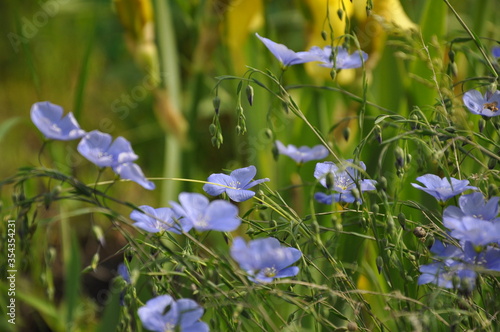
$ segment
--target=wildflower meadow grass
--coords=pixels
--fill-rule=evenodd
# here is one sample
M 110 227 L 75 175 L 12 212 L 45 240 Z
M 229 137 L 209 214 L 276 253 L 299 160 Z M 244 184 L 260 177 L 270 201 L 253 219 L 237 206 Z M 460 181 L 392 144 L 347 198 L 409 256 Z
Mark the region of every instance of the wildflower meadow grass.
M 500 93 L 497 89 L 500 71 L 500 19 L 497 0 L 438 1 L 362 0 L 252 0 L 206 1 L 128 0 L 98 1 L 48 0 L 26 4 L 11 0 L 2 3 L 2 92 L 0 96 L 0 249 L 0 331 L 202 331 L 500 331 L 500 190 Z

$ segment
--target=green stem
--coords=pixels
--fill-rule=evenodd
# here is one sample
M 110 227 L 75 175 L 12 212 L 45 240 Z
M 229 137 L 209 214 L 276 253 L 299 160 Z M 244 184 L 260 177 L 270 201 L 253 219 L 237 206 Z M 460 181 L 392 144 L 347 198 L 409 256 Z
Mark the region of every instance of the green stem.
M 172 15 L 167 1 L 155 0 L 156 13 L 157 37 L 160 56 L 160 65 L 163 72 L 169 74 L 162 76 L 174 109 L 181 110 L 181 82 L 180 77 L 174 26 L 172 19 Z M 180 143 L 174 135 L 167 133 L 165 139 L 164 164 L 163 176 L 166 178 L 177 177 L 180 171 L 181 159 L 181 148 Z M 162 202 L 167 202 L 174 199 L 178 191 L 178 183 L 174 183 L 162 186 Z

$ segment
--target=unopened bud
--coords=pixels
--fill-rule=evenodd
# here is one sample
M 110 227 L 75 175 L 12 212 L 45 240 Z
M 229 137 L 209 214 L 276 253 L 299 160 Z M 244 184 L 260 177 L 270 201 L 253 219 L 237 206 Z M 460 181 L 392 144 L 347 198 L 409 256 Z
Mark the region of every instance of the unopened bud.
M 342 21 L 343 17 L 343 10 L 339 8 L 337 12 L 337 14 L 340 20 Z
M 480 120 L 479 118 L 478 125 L 478 129 L 480 133 L 482 133 L 485 127 L 486 123 L 486 122 L 482 117 Z
M 321 33 L 321 35 L 322 39 L 326 41 L 327 39 L 327 35 L 326 31 L 322 30 Z
M 334 176 L 330 171 L 326 176 L 326 185 L 327 189 L 333 189 L 335 183 Z
M 376 139 L 379 143 L 382 143 L 382 131 L 380 126 L 378 125 L 377 124 L 374 128 L 374 135 Z
M 350 129 L 349 127 L 345 127 L 343 130 L 343 136 L 346 142 L 347 140 L 348 142 L 350 135 Z
M 214 136 L 216 132 L 216 128 L 217 129 L 215 124 L 211 123 L 213 124 L 210 124 L 209 128 L 209 132 L 211 136 Z
M 265 130 L 265 134 L 268 139 L 271 140 L 272 140 L 273 136 L 273 133 L 271 129 L 267 128 Z
M 216 95 L 213 99 L 213 106 L 216 114 L 218 115 L 219 113 L 220 105 L 221 101 L 219 97 L 217 96 Z
M 490 170 L 494 169 L 497 163 L 497 159 L 495 158 L 490 158 L 490 159 L 488 163 L 488 167 Z
M 450 62 L 453 62 L 451 63 L 455 62 L 455 53 L 451 48 L 448 53 L 448 55 Z
M 237 135 L 241 135 L 242 134 L 242 130 L 241 126 L 237 125 L 236 127 L 236 131 Z
M 402 212 L 398 214 L 398 221 L 402 228 L 405 229 L 406 227 L 406 218 L 404 213 Z
M 384 262 L 382 257 L 381 256 L 377 256 L 376 260 L 376 264 L 379 274 L 380 274 L 382 269 L 384 265 Z
M 394 153 L 396 161 L 396 168 L 400 169 L 404 167 L 405 165 L 405 154 L 402 148 L 398 146 L 397 146 L 394 151 Z
M 251 85 L 247 85 L 246 90 L 247 99 L 251 107 L 253 105 L 254 91 L 252 86 Z

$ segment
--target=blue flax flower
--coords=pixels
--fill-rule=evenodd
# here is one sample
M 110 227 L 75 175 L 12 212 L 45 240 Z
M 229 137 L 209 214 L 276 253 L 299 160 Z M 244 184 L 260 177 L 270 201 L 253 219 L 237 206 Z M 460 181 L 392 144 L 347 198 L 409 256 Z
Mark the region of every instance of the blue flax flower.
M 491 53 L 492 51 L 492 55 L 496 58 L 498 58 L 496 59 L 500 58 L 500 46 L 495 46 L 497 47 L 493 47 Z
M 291 50 L 283 44 L 279 44 L 267 38 L 263 37 L 256 33 L 256 35 L 264 44 L 275 57 L 286 67 L 297 64 L 300 64 L 313 61 L 320 61 L 319 57 L 315 54 L 308 52 L 295 52 Z
M 157 332 L 204 332 L 209 331 L 208 325 L 200 320 L 205 310 L 193 300 L 189 299 L 180 299 L 176 301 L 169 295 L 162 295 L 146 301 L 146 304 L 138 309 L 138 315 L 144 326 L 149 330 Z
M 369 179 L 362 179 L 357 169 L 348 165 L 353 163 L 353 159 L 349 159 L 338 166 L 332 162 L 327 162 L 317 163 L 314 173 L 314 177 L 326 188 L 334 192 L 333 194 L 327 194 L 319 192 L 314 194 L 314 198 L 319 202 L 325 204 L 331 204 L 334 202 L 339 202 L 352 203 L 356 201 L 356 197 L 352 193 L 353 189 L 358 189 L 357 183 L 359 183 L 359 190 L 362 192 L 375 190 L 376 181 Z M 359 162 L 359 167 L 364 171 L 366 170 L 366 166 L 363 162 Z
M 127 267 L 124 263 L 120 263 L 117 268 L 117 271 L 120 276 L 124 279 L 127 284 L 130 284 L 131 282 L 130 275 Z
M 159 208 L 155 209 L 146 205 L 138 207 L 144 212 L 142 212 L 135 210 L 130 214 L 130 218 L 136 222 L 133 225 L 148 232 L 155 233 L 166 231 L 168 231 L 179 234 L 183 231 L 189 231 L 193 226 L 189 223 L 183 222 L 177 214 L 170 208 Z
M 332 46 L 326 46 L 322 48 L 314 46 L 310 49 L 310 53 L 317 55 L 319 59 L 323 62 L 320 66 L 338 69 L 350 69 L 357 68 L 361 67 L 363 63 L 368 59 L 368 54 L 363 51 L 358 50 L 351 54 L 343 47 L 335 47 L 332 53 Z M 336 56 L 333 60 L 332 56 Z
M 190 193 L 184 192 L 179 194 L 179 204 L 175 202 L 170 202 L 174 212 L 181 217 L 180 221 L 184 230 L 187 231 L 193 227 L 199 231 L 215 230 L 218 231 L 233 231 L 240 226 L 241 221 L 238 217 L 238 208 L 234 205 L 224 200 L 215 200 L 211 202 L 204 195 L 197 193 Z
M 252 180 L 256 174 L 256 170 L 255 166 L 248 166 L 248 167 L 237 169 L 233 171 L 228 175 L 220 173 L 216 173 L 209 176 L 207 180 L 209 182 L 203 186 L 203 190 L 208 194 L 212 196 L 216 196 L 226 192 L 230 199 L 236 202 L 242 202 L 252 198 L 255 194 L 255 192 L 248 190 L 256 185 L 270 180 L 266 178 L 253 181 Z
M 122 137 L 118 137 L 113 142 L 111 135 L 95 130 L 86 134 L 77 146 L 77 150 L 87 159 L 99 167 L 112 167 L 113 171 L 118 174 L 121 178 L 130 180 L 135 182 L 147 189 L 151 190 L 155 188 L 154 184 L 146 179 L 141 169 L 137 164 L 132 162 L 139 158 L 134 152 L 129 141 Z
M 464 195 L 459 198 L 459 207 L 454 206 L 450 206 L 446 208 L 443 214 L 443 222 L 444 226 L 451 230 L 450 235 L 458 240 L 462 243 L 469 242 L 477 246 L 483 246 L 492 243 L 500 244 L 500 218 L 497 217 L 499 208 L 498 204 L 500 197 L 494 197 L 486 202 L 483 195 L 478 192 L 467 195 Z
M 437 262 L 427 265 L 421 265 L 420 270 L 421 274 L 418 280 L 418 285 L 432 283 L 445 288 L 453 288 L 457 287 L 465 290 L 470 291 L 474 288 L 477 275 L 477 271 L 500 271 L 500 249 L 493 247 L 485 247 L 480 250 L 470 242 L 465 242 L 460 248 L 453 245 L 445 246 L 441 241 L 437 240 L 433 245 L 430 251 L 437 256 Z M 459 284 L 453 284 L 455 279 Z
M 436 198 L 439 202 L 444 202 L 450 198 L 455 196 L 469 189 L 477 190 L 477 188 L 473 186 L 469 186 L 469 180 L 459 180 L 452 177 L 448 180 L 446 177 L 442 178 L 432 174 L 426 174 L 415 179 L 420 182 L 425 186 L 413 183 L 412 182 L 412 186 L 418 189 L 422 190 Z
M 231 249 L 231 256 L 249 275 L 250 280 L 256 282 L 271 282 L 275 278 L 292 277 L 297 275 L 300 270 L 297 266 L 289 266 L 299 260 L 302 254 L 298 249 L 287 247 L 282 247 L 277 239 L 271 237 L 253 240 L 246 243 L 240 236 L 234 239 Z
M 36 126 L 47 138 L 57 140 L 71 140 L 79 138 L 85 135 L 85 131 L 81 129 L 79 125 L 71 112 L 63 117 L 63 108 L 47 101 L 43 102 L 38 102 L 33 105 L 30 112 L 31 118 L 33 122 Z
M 278 139 L 275 143 L 279 153 L 288 156 L 294 160 L 299 164 L 305 163 L 305 162 L 313 160 L 319 160 L 327 157 L 329 153 L 328 149 L 322 145 L 317 145 L 312 148 L 307 146 L 302 146 L 298 148 L 294 145 L 290 145 L 286 146 L 281 142 Z
M 463 96 L 463 101 L 465 105 L 471 113 L 481 115 L 487 117 L 491 117 L 500 115 L 499 107 L 500 101 L 500 91 L 491 92 L 487 91 L 484 96 L 480 92 L 476 90 L 468 90 Z

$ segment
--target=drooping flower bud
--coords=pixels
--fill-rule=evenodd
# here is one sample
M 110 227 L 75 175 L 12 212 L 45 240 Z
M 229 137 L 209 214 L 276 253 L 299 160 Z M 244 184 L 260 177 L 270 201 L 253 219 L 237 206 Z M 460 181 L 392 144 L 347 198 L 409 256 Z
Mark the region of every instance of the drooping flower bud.
M 246 90 L 247 99 L 251 107 L 253 105 L 254 91 L 252 86 L 251 85 L 247 85 Z
M 219 97 L 217 96 L 216 95 L 213 99 L 213 106 L 216 114 L 218 115 L 219 113 L 220 105 L 221 101 Z

